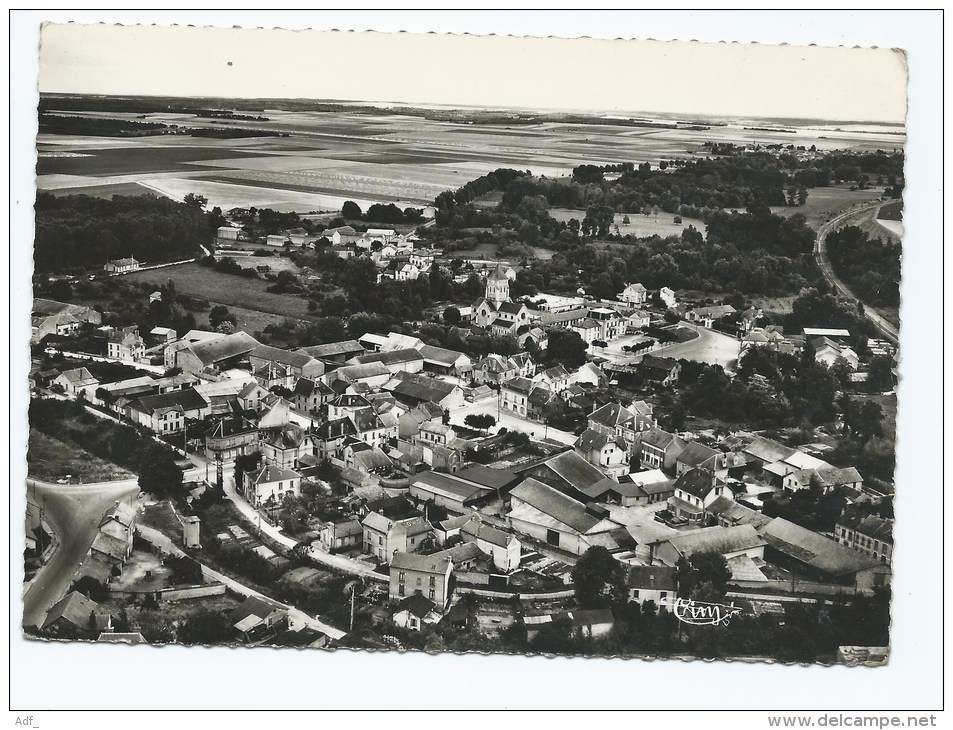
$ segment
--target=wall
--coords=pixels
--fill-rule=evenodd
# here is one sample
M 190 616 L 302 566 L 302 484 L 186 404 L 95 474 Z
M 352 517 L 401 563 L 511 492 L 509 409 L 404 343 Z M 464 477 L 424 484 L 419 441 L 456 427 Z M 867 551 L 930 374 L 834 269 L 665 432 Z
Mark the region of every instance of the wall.
M 225 585 L 220 583 L 214 584 L 164 590 L 157 592 L 157 598 L 161 601 L 175 601 L 217 595 L 225 595 Z

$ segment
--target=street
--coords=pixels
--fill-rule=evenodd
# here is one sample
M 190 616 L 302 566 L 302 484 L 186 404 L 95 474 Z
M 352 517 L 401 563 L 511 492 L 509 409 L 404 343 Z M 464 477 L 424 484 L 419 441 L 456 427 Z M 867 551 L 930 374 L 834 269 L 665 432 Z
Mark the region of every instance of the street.
M 27 478 L 27 486 L 32 489 L 38 503 L 43 507 L 45 518 L 55 532 L 59 544 L 54 555 L 46 565 L 41 568 L 23 599 L 24 609 L 23 626 L 41 625 L 52 605 L 65 594 L 72 582 L 74 573 L 82 562 L 96 534 L 103 515 L 119 501 L 133 502 L 140 489 L 135 479 L 84 485 L 55 485 Z
M 815 257 L 819 267 L 824 276 L 841 295 L 860 301 L 858 297 L 837 277 L 826 254 L 826 238 L 837 226 L 853 217 L 869 211 L 874 208 L 879 209 L 885 203 L 880 202 L 863 206 L 854 210 L 849 210 L 836 216 L 819 229 L 815 243 Z M 885 338 L 895 345 L 899 344 L 899 329 L 870 308 L 865 306 L 864 314 L 881 332 Z

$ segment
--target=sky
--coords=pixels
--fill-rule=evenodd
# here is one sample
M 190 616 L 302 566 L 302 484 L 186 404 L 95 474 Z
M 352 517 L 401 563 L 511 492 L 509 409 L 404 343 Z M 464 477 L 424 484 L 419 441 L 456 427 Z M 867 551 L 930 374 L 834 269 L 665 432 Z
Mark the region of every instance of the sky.
M 889 49 L 722 43 L 644 41 L 400 33 L 70 23 L 45 25 L 41 31 L 40 88 L 42 92 L 264 98 L 303 98 L 471 106 L 690 114 L 758 119 L 779 118 L 904 122 L 906 110 L 906 61 L 903 52 Z

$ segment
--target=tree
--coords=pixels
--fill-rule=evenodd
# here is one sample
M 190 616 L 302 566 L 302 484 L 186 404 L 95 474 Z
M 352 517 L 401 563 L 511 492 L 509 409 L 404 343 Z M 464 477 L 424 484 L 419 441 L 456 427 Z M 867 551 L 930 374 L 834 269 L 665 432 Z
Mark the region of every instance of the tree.
M 87 575 L 82 577 L 73 584 L 72 589 L 84 595 L 91 600 L 98 603 L 107 600 L 109 596 L 109 592 L 105 585 L 91 576 Z
M 178 630 L 178 641 L 184 644 L 197 644 L 212 645 L 225 643 L 233 638 L 231 622 L 223 612 L 206 609 L 201 609 L 190 614 L 188 618 L 182 623 Z
M 621 563 L 613 557 L 604 546 L 592 546 L 581 556 L 572 570 L 572 578 L 575 589 L 576 602 L 584 608 L 606 608 L 623 601 L 625 597 L 625 572 Z
M 171 495 L 182 484 L 183 476 L 181 469 L 177 466 L 172 451 L 150 442 L 145 448 L 140 460 L 138 484 L 142 490 L 159 497 Z
M 224 322 L 229 322 L 233 327 L 237 325 L 237 319 L 224 305 L 216 305 L 210 310 L 209 317 L 209 323 L 212 329 L 218 329 Z
M 474 413 L 466 416 L 464 422 L 466 425 L 485 432 L 496 424 L 496 418 L 489 414 Z
M 354 220 L 359 220 L 362 216 L 362 209 L 358 204 L 349 200 L 344 202 L 342 209 L 342 216 L 347 219 Z
M 461 321 L 462 317 L 459 309 L 453 306 L 448 306 L 443 313 L 443 319 L 446 324 L 453 326 L 458 325 Z
M 676 577 L 679 596 L 701 600 L 714 596 L 722 599 L 727 591 L 727 584 L 731 577 L 731 572 L 724 557 L 717 553 L 696 553 L 689 558 L 681 557 L 676 565 Z
M 586 362 L 587 345 L 576 331 L 563 329 L 555 329 L 548 332 L 549 343 L 546 353 L 549 360 L 554 364 L 562 364 L 568 369 L 577 369 Z

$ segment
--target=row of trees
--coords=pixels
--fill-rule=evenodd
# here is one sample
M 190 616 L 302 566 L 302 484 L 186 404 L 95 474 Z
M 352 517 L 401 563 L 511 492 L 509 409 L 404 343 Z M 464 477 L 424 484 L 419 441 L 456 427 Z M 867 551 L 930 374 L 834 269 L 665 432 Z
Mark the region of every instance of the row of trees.
M 875 306 L 896 307 L 900 301 L 901 245 L 899 241 L 879 238 L 873 239 L 861 229 L 855 226 L 847 226 L 830 234 L 827 238 L 827 254 L 835 271 L 865 303 Z

